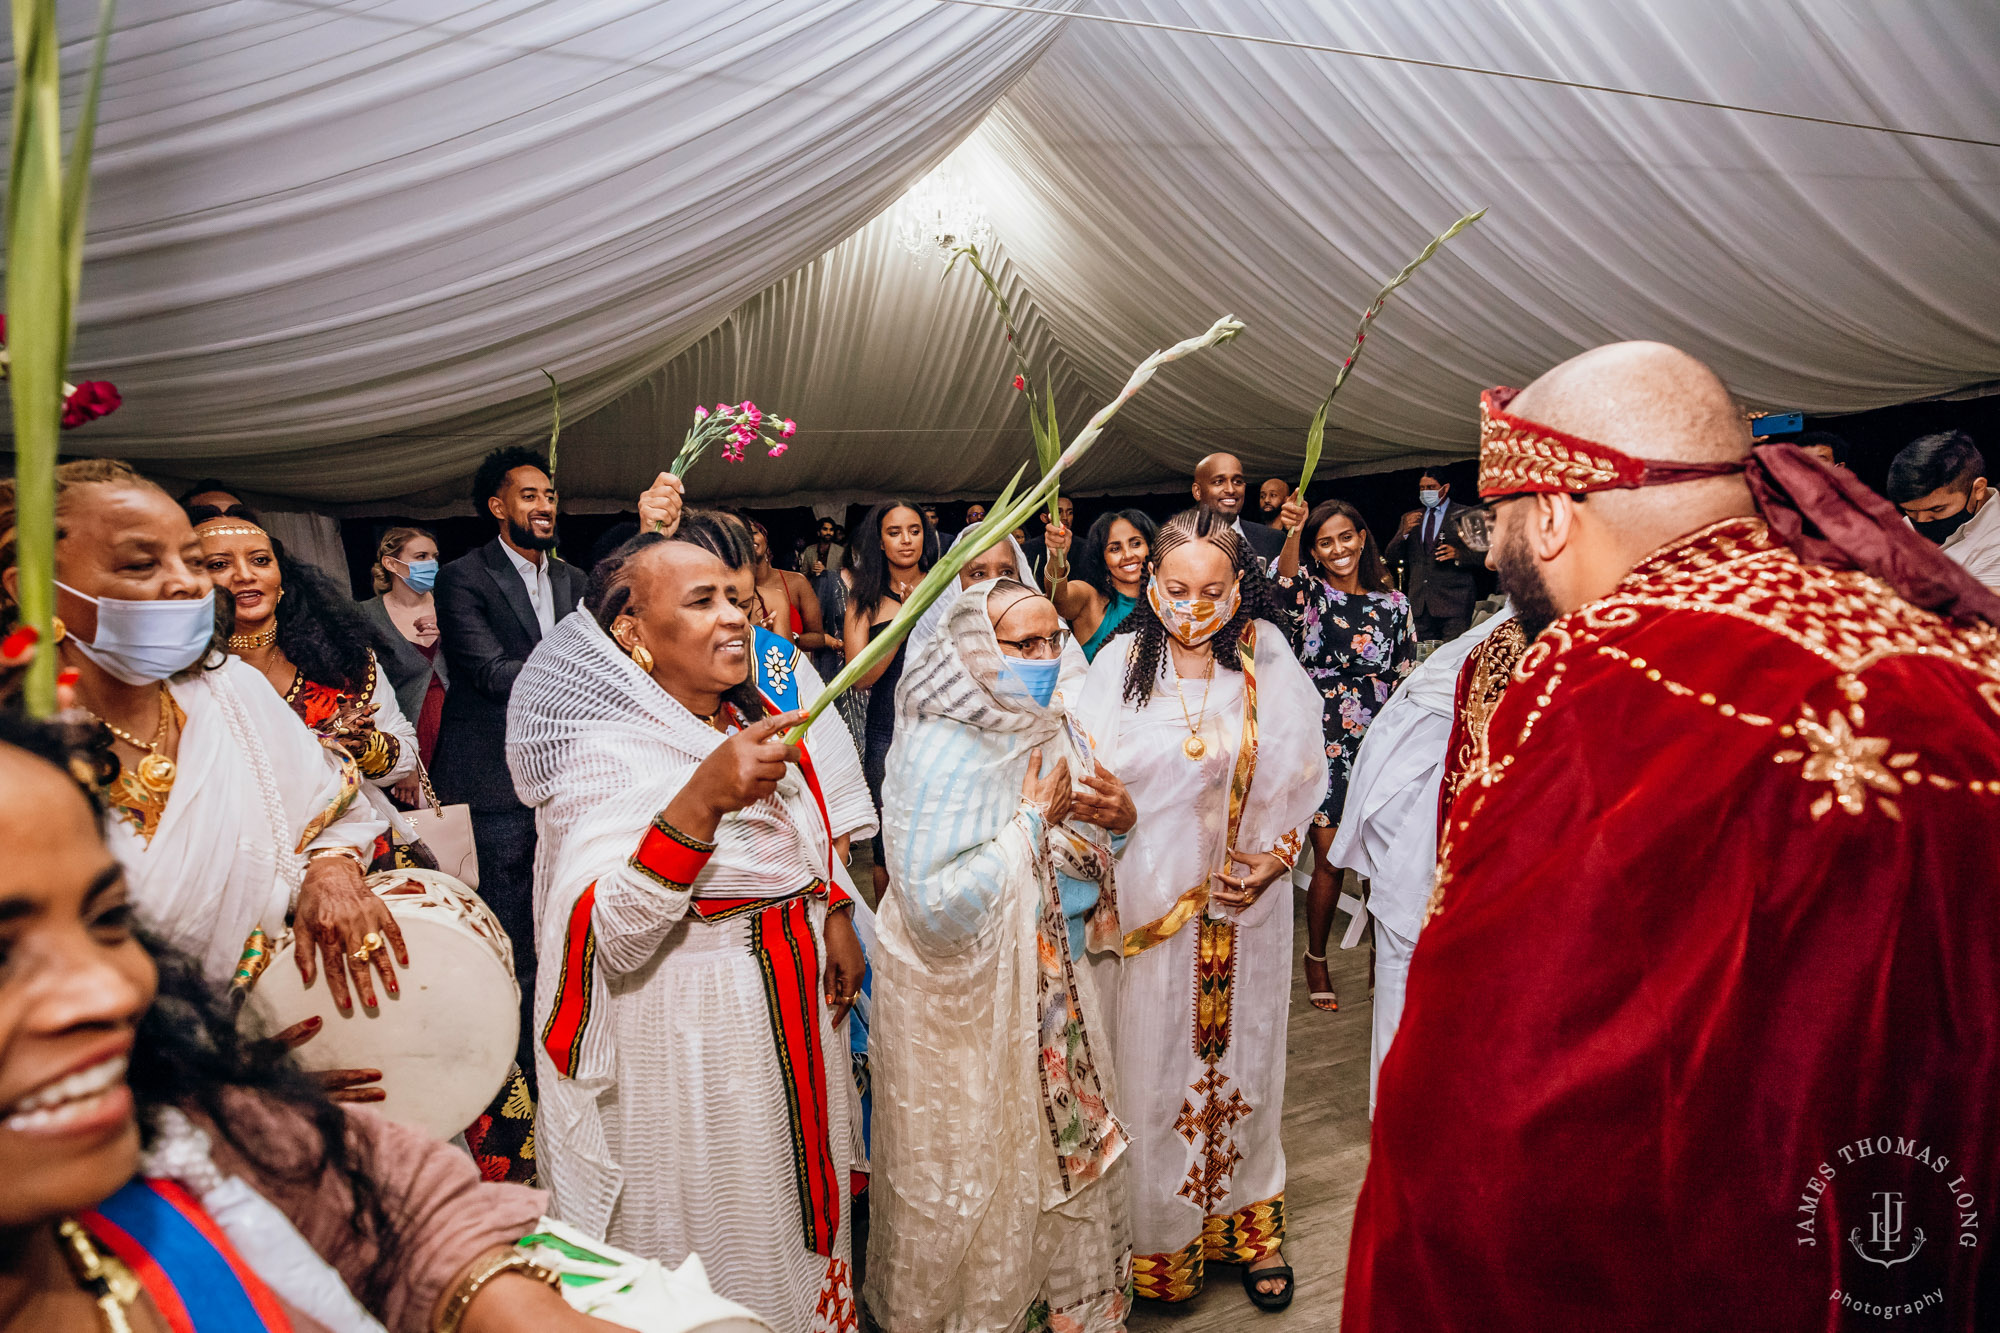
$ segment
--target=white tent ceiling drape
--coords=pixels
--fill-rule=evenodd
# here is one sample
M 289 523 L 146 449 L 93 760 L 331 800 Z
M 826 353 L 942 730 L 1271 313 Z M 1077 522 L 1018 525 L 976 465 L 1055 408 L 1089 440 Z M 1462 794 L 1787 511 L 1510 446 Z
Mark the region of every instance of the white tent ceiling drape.
M 126 0 L 113 46 L 76 373 L 118 381 L 129 406 L 71 443 L 320 501 L 449 500 L 485 447 L 533 439 L 546 418 L 536 366 L 565 379 L 564 491 L 581 503 L 629 498 L 671 454 L 695 402 L 752 397 L 801 421 L 799 443 L 783 460 L 705 461 L 693 490 L 783 503 L 900 491 L 937 495 L 989 493 L 1027 456 L 1025 422 L 998 327 L 970 274 L 919 266 L 895 245 L 893 200 L 947 153 L 990 219 L 1035 365 L 1051 368 L 1068 423 L 1079 424 L 1144 354 L 1234 312 L 1250 326 L 1238 343 L 1170 369 L 1135 400 L 1078 481 L 1102 489 L 1163 483 L 1213 447 L 1233 448 L 1258 473 L 1294 468 L 1304 426 L 1377 284 L 1467 206 L 1492 210 L 1395 298 L 1335 411 L 1327 473 L 1469 454 L 1476 394 L 1609 338 L 1658 337 L 1689 347 L 1756 405 L 1832 412 L 1886 405 L 2000 377 L 2000 151 L 1250 43 L 920 0 L 598 0 L 327 4 Z M 1062 7 L 1999 140 L 2000 30 L 1989 0 L 1872 8 L 1825 0 L 1656 0 L 1615 6 L 1552 0 L 1063 0 Z

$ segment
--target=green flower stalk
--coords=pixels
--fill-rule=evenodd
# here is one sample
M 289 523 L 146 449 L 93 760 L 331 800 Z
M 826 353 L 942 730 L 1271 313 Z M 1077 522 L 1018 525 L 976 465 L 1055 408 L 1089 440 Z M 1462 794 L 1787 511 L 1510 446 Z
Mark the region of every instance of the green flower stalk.
M 1203 334 L 1155 353 L 1141 362 L 1116 398 L 1098 411 L 1076 438 L 1057 456 L 1033 489 L 1016 499 L 1016 491 L 1026 464 L 1014 474 L 982 522 L 963 534 L 905 598 L 896 616 L 829 682 L 810 707 L 807 718 L 787 734 L 788 743 L 798 743 L 808 728 L 838 697 L 892 653 L 969 562 L 1007 537 L 1054 494 L 1062 473 L 1091 448 L 1113 416 L 1153 377 L 1160 367 L 1198 351 L 1230 341 L 1245 327 L 1232 316 L 1225 316 Z
M 32 714 L 45 717 L 55 712 L 57 660 L 51 633 L 54 599 L 55 475 L 66 396 L 65 376 L 74 330 L 74 309 L 81 276 L 84 223 L 98 103 L 114 5 L 103 0 L 80 116 L 66 166 L 63 160 L 60 100 L 60 47 L 55 0 L 12 0 L 12 33 L 17 72 L 13 103 L 9 179 L 5 214 L 8 375 L 11 390 L 17 503 L 16 544 L 21 622 L 39 631 L 42 650 L 35 655 L 26 677 L 26 705 Z
M 1002 317 L 1008 348 L 1017 368 L 1012 385 L 1026 396 L 1030 415 L 1030 424 L 1037 458 L 1042 474 L 1046 477 L 1063 451 L 1050 376 L 1045 372 L 1041 400 L 1036 398 L 1028 365 L 1019 340 L 1009 304 L 996 280 L 986 267 L 976 245 L 968 244 L 953 250 L 945 271 L 947 277 L 960 258 L 964 259 L 980 278 Z M 1059 522 L 1058 491 L 1052 489 L 1047 498 L 1049 522 L 1053 525 Z
M 1314 475 L 1321 456 L 1326 421 L 1333 401 L 1361 354 L 1370 324 L 1381 311 L 1389 297 L 1447 242 L 1485 215 L 1487 209 L 1483 207 L 1463 216 L 1425 246 L 1422 251 L 1382 288 L 1360 319 L 1352 346 L 1329 393 L 1320 405 L 1309 427 L 1305 460 L 1298 489 L 1301 499 Z
M 557 450 L 562 422 L 559 385 L 555 377 L 544 368 L 540 371 L 549 381 L 551 388 L 551 404 L 553 421 L 551 434 L 547 449 L 549 465 L 549 478 L 554 482 L 556 474 Z

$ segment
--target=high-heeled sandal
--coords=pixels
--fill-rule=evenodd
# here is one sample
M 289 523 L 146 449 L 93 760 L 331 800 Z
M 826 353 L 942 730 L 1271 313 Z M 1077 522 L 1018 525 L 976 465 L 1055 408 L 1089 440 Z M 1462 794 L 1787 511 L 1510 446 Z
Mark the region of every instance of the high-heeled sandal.
M 1337 1012 L 1339 1007 L 1336 992 L 1329 990 L 1323 991 L 1314 991 L 1309 993 L 1309 1002 L 1317 1009 L 1323 1012 Z M 1306 962 L 1317 962 L 1323 965 L 1327 962 L 1326 954 L 1315 955 L 1308 951 L 1304 955 Z

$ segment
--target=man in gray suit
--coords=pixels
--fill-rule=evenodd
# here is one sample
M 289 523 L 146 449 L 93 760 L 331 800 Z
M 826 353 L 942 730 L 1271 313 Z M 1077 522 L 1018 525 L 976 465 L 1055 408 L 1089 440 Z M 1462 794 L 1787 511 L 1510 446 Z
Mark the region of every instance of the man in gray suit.
M 534 812 L 517 797 L 505 755 L 506 713 L 513 683 L 540 639 L 581 602 L 586 574 L 556 558 L 556 496 L 545 455 L 515 446 L 490 453 L 474 475 L 473 498 L 498 524 L 497 538 L 445 566 L 438 572 L 435 600 L 441 644 L 451 672 L 431 774 L 442 801 L 470 805 L 479 865 L 480 893 L 510 936 L 523 1001 L 519 1056 L 522 1073 L 533 1085 L 533 1003 L 536 956 L 532 901 L 536 833 Z
M 1464 563 L 1465 551 L 1458 543 L 1457 521 L 1469 508 L 1449 501 L 1449 484 L 1437 473 L 1426 471 L 1419 480 L 1420 509 L 1405 514 L 1396 535 L 1385 548 L 1384 557 L 1404 570 L 1404 586 L 1411 604 L 1417 638 L 1422 641 L 1448 641 L 1469 630 L 1477 593 L 1472 569 Z

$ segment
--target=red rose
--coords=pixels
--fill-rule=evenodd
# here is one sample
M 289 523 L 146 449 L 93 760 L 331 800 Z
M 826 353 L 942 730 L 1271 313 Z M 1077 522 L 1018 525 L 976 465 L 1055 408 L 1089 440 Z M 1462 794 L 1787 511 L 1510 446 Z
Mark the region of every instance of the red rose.
M 119 392 L 111 383 L 103 381 L 84 381 L 65 399 L 62 422 L 63 429 L 69 429 L 107 415 L 118 408 L 122 402 Z

